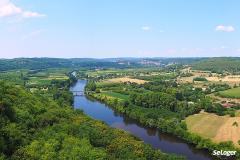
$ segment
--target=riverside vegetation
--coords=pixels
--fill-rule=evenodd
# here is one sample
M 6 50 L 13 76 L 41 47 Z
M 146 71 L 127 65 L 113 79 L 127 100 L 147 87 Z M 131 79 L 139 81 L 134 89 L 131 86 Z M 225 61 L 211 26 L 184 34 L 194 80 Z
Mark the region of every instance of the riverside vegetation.
M 232 107 L 223 107 L 222 103 L 228 102 L 222 97 L 230 92 L 232 88 L 238 88 L 238 84 L 231 84 L 224 81 L 213 81 L 215 76 L 222 77 L 233 75 L 237 77 L 238 70 L 233 70 L 222 59 L 155 59 L 156 62 L 161 62 L 161 66 L 141 65 L 141 59 L 120 60 L 120 64 L 116 61 L 109 60 L 79 59 L 51 59 L 26 59 L 0 60 L 0 97 L 0 112 L 1 116 L 0 123 L 1 136 L 0 143 L 1 159 L 126 159 L 183 159 L 182 157 L 166 154 L 154 149 L 137 138 L 123 131 L 111 128 L 102 122 L 91 119 L 81 111 L 72 109 L 73 96 L 69 91 L 70 85 L 76 82 L 77 78 L 88 78 L 88 83 L 85 89 L 87 95 L 107 104 L 117 111 L 125 114 L 131 118 L 136 120 L 145 126 L 157 128 L 161 131 L 172 134 L 200 148 L 207 149 L 210 153 L 214 150 L 236 150 L 238 154 L 234 158 L 239 159 L 240 152 L 237 139 L 225 137 L 224 141 L 215 141 L 213 135 L 219 131 L 221 138 L 222 127 L 228 116 L 236 120 L 233 125 L 227 126 L 230 133 L 238 127 L 239 109 L 238 97 L 233 97 L 234 102 L 229 103 Z M 198 125 L 195 117 L 202 119 L 201 124 L 207 118 L 203 117 L 215 117 L 220 120 L 216 132 L 210 136 L 205 132 L 214 133 L 205 127 L 193 128 Z M 189 67 L 196 67 L 199 62 L 203 66 L 208 65 L 207 71 L 199 71 L 195 72 L 189 71 Z M 212 67 L 213 63 L 226 65 L 226 70 L 216 70 Z M 184 79 L 192 79 L 185 83 Z
M 34 84 L 30 83 L 32 75 L 40 72 L 51 73 L 51 71 L 47 70 L 29 74 L 29 71 L 25 72 L 16 72 L 2 73 L 8 81 L 0 80 L 0 112 L 1 116 L 0 121 L 0 159 L 34 159 L 38 160 L 53 159 L 87 159 L 91 160 L 100 159 L 155 159 L 167 159 L 172 160 L 184 158 L 173 155 L 166 154 L 154 149 L 137 138 L 125 132 L 118 129 L 114 129 L 109 127 L 101 121 L 94 120 L 87 116 L 80 110 L 75 110 L 71 107 L 73 98 L 69 91 L 69 87 L 76 79 L 66 72 L 69 77 L 68 80 L 64 78 L 60 80 L 55 79 L 51 80 L 47 83 L 42 83 L 42 81 L 38 81 Z M 62 74 L 62 72 L 53 72 L 56 74 Z M 23 82 L 28 78 L 28 82 Z
M 128 76 L 128 81 L 122 81 L 123 78 L 116 78 L 105 76 L 99 76 L 93 77 L 92 81 L 89 82 L 86 88 L 86 93 L 90 96 L 107 104 L 119 112 L 123 113 L 145 125 L 151 127 L 155 127 L 164 132 L 173 134 L 185 140 L 190 143 L 194 144 L 197 148 L 208 149 L 210 153 L 214 150 L 234 150 L 238 151 L 236 157 L 239 158 L 239 149 L 238 145 L 239 141 L 234 139 L 234 144 L 231 139 L 225 138 L 217 142 L 210 136 L 202 136 L 205 134 L 200 134 L 197 132 L 192 132 L 188 123 L 184 120 L 191 115 L 197 114 L 204 110 L 207 112 L 215 114 L 221 119 L 220 117 L 226 115 L 235 116 L 238 112 L 239 104 L 237 104 L 231 108 L 225 108 L 218 103 L 215 103 L 208 95 L 210 90 L 202 90 L 202 88 L 194 87 L 193 84 L 179 84 L 176 80 L 179 74 L 177 72 L 176 74 L 177 68 L 175 68 L 175 72 L 171 72 L 172 68 L 168 68 L 165 70 L 160 71 L 158 75 L 151 74 L 151 70 L 146 76 L 142 73 L 138 73 L 135 70 L 135 75 Z M 224 86 L 219 91 L 230 89 L 228 84 L 213 84 L 209 83 L 208 87 L 214 86 L 214 88 Z M 203 133 L 214 131 L 214 126 L 219 124 L 209 123 L 213 125 L 211 130 L 207 130 Z M 205 82 L 206 78 L 202 77 L 199 79 Z M 220 122 L 219 127 L 225 124 Z M 141 83 L 137 83 L 138 78 Z M 229 127 L 229 131 L 231 134 L 231 130 Z M 240 117 L 236 117 L 237 120 Z M 196 77 L 195 81 L 198 80 Z
M 188 115 L 194 114 L 199 112 L 202 108 L 202 106 L 206 106 L 206 109 L 210 109 L 211 105 L 206 98 L 195 104 L 191 103 L 182 102 L 170 96 L 169 94 L 149 91 L 144 91 L 143 88 L 135 84 L 135 87 L 126 89 L 128 84 L 110 84 L 106 85 L 98 84 L 97 83 L 96 92 L 88 92 L 88 95 L 107 104 L 112 107 L 119 112 L 123 113 L 145 125 L 151 127 L 155 127 L 164 132 L 170 133 L 175 135 L 191 143 L 195 144 L 197 148 L 208 149 L 210 153 L 214 150 L 237 150 L 239 153 L 239 149 L 236 148 L 231 141 L 224 142 L 220 142 L 219 144 L 212 142 L 209 138 L 204 138 L 196 134 L 192 133 L 187 130 L 187 126 L 184 120 Z M 91 89 L 92 82 L 88 85 L 87 89 Z M 189 93 L 189 96 L 197 96 L 193 94 Z M 107 91 L 108 88 L 112 91 Z M 211 109 L 215 111 L 215 108 Z M 239 157 L 239 155 L 236 156 Z

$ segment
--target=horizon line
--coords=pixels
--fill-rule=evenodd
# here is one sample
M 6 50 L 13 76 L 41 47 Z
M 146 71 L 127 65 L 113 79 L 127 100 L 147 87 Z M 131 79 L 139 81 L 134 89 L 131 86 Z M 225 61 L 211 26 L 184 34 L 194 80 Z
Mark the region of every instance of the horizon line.
M 175 56 L 171 57 L 101 57 L 103 58 L 95 57 L 21 57 L 5 58 L 1 58 L 0 56 L 0 60 L 13 59 L 42 59 L 46 58 L 51 59 L 145 59 L 143 58 L 156 59 L 158 58 L 163 59 L 180 58 L 240 58 L 240 56 L 199 56 L 199 57 L 197 56 L 193 57 L 183 56 L 179 57 L 181 56 Z

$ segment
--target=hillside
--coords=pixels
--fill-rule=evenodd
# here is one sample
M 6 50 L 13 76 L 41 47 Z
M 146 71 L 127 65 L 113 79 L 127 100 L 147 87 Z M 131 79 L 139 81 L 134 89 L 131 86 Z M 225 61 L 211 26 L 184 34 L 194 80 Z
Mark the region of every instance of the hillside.
M 0 71 L 5 71 L 19 69 L 25 69 L 36 70 L 54 68 L 72 68 L 76 69 L 81 68 L 93 69 L 100 68 L 127 68 L 144 67 L 148 66 L 149 63 L 153 63 L 153 66 L 157 66 L 158 67 L 170 64 L 189 64 L 201 60 L 201 58 L 105 58 L 101 59 L 85 58 L 73 58 L 69 59 L 59 58 L 16 58 L 14 59 L 0 59 Z M 158 64 L 160 65 L 155 65 Z
M 105 59 L 100 59 L 80 58 L 66 59 L 56 58 L 18 58 L 14 59 L 0 59 L 0 71 L 4 71 L 18 69 L 31 69 L 29 70 L 56 68 L 80 68 L 78 67 L 87 68 L 96 68 L 115 67 L 119 67 L 119 68 L 123 67 L 128 67 L 128 65 L 124 64 L 119 65 L 118 62 Z M 137 64 L 133 64 L 131 65 L 135 65 Z
M 218 58 L 210 58 L 202 60 L 198 62 L 193 63 L 192 65 L 192 69 L 196 70 L 200 70 L 216 72 L 217 73 L 228 72 L 233 73 L 235 74 L 240 73 L 240 58 L 234 58 L 236 57 L 229 58 L 225 57 L 222 57 Z
M 42 95 L 36 95 L 31 93 L 20 87 L 13 86 L 1 81 L 0 84 L 0 136 L 0 159 L 39 159 L 92 159 L 137 159 L 178 159 L 177 157 L 164 154 L 158 150 L 154 150 L 148 145 L 125 132 L 120 130 L 111 128 L 99 121 L 93 120 L 85 115 L 80 111 L 74 110 L 70 107 L 64 106 L 60 106 L 54 101 Z

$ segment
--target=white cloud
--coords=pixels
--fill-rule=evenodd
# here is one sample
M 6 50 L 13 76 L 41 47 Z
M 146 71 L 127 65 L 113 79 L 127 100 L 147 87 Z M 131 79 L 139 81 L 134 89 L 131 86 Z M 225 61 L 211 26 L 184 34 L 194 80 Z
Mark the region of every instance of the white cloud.
M 22 9 L 9 2 L 6 0 L 0 0 L 0 17 L 4 17 L 11 16 L 18 14 L 20 14 L 22 11 Z
M 22 16 L 25 18 L 37 17 L 35 18 L 39 17 L 43 17 L 46 15 L 40 14 L 36 12 L 25 11 L 26 12 L 23 12 Z
M 148 26 L 143 26 L 141 29 L 145 31 L 149 31 L 151 28 Z
M 17 6 L 9 0 L 0 0 L 0 18 L 3 17 L 19 16 L 23 18 L 29 18 L 40 17 L 44 17 L 45 15 L 35 12 L 29 11 L 27 11 Z
M 233 26 L 229 26 L 220 25 L 216 26 L 215 30 L 218 31 L 227 32 L 231 32 L 235 31 L 235 28 Z

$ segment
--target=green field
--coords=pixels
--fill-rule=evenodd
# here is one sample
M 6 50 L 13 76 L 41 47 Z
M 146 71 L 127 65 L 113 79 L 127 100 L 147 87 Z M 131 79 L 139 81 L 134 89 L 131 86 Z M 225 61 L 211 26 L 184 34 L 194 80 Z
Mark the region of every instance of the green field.
M 108 91 L 110 92 L 105 92 L 101 93 L 101 94 L 112 97 L 117 98 L 124 100 L 126 100 L 130 97 L 128 95 L 120 94 L 121 93 L 112 92 Z
M 47 85 L 51 83 L 51 80 L 50 80 L 43 78 L 42 79 L 35 77 L 31 77 L 29 81 L 28 82 L 29 85 L 34 85 L 32 84 L 37 85 Z
M 235 88 L 224 91 L 219 92 L 219 95 L 226 98 L 240 98 L 240 86 L 239 88 Z
M 119 83 L 115 83 L 107 81 L 100 81 L 102 82 L 98 82 L 96 83 L 97 87 L 101 88 L 106 87 L 111 87 L 119 85 Z
M 29 77 L 29 79 L 30 79 L 28 83 L 31 84 L 43 85 L 47 85 L 51 83 L 51 81 L 55 79 L 56 80 L 67 80 L 68 78 L 67 76 L 60 74 L 56 75 L 51 75 L 43 77 Z

